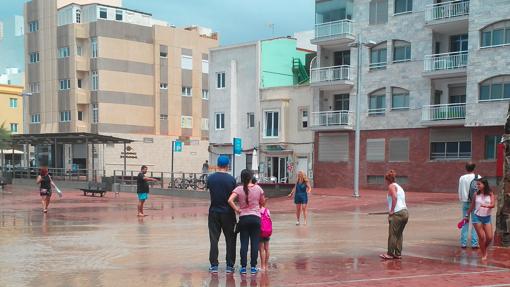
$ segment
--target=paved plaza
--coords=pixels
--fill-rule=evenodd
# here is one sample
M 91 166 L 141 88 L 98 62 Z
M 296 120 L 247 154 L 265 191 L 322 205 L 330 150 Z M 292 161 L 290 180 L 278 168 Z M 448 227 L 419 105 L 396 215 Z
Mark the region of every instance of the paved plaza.
M 510 249 L 491 247 L 487 263 L 479 260 L 477 251 L 459 249 L 457 240 L 459 233 L 456 224 L 460 218 L 456 194 L 406 193 L 410 216 L 409 223 L 404 233 L 404 247 L 402 260 L 381 261 L 377 255 L 385 251 L 388 227 L 387 223 L 385 191 L 361 191 L 361 198 L 353 199 L 349 190 L 315 189 L 310 200 L 310 218 L 307 226 L 296 226 L 293 201 L 286 198 L 274 198 L 269 200 L 268 206 L 272 213 L 274 228 L 270 243 L 270 270 L 256 275 L 225 275 L 223 236 L 220 248 L 220 271 L 217 276 L 207 273 L 209 243 L 207 225 L 208 199 L 152 195 L 146 205 L 146 218 L 136 217 L 136 194 L 122 193 L 118 196 L 108 192 L 104 198 L 84 196 L 76 190 L 65 190 L 64 199 L 54 198 L 47 215 L 41 212 L 39 196 L 36 187 L 8 186 L 0 195 L 0 286 L 429 286 L 510 286 Z

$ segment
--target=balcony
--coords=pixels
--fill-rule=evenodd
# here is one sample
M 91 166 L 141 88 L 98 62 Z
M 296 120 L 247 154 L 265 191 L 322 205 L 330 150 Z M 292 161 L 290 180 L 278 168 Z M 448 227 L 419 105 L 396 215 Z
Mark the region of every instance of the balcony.
M 422 108 L 422 122 L 427 122 L 427 125 L 464 125 L 465 118 L 466 114 L 466 103 L 455 103 L 452 104 L 429 105 Z
M 435 77 L 441 77 L 446 75 L 451 76 L 466 76 L 466 68 L 468 61 L 468 51 L 462 51 L 460 52 L 456 52 L 439 54 L 427 55 L 424 58 L 424 75 L 434 78 Z
M 76 70 L 79 71 L 89 71 L 90 63 L 89 59 L 85 57 L 81 56 L 77 56 L 76 59 L 75 64 L 76 62 Z
M 332 46 L 345 44 L 351 42 L 355 40 L 355 36 L 353 30 L 353 21 L 346 19 L 342 20 L 324 23 L 316 24 L 315 29 L 315 38 L 310 41 L 313 44 L 324 46 Z
M 440 25 L 436 28 L 442 28 L 441 25 L 459 21 L 467 23 L 467 19 L 469 14 L 469 1 L 452 1 L 427 5 L 425 9 L 425 19 L 426 25 Z
M 353 128 L 354 117 L 354 113 L 346 110 L 339 110 L 335 111 L 312 112 L 312 123 L 311 128 L 317 130 L 335 130 L 342 129 L 352 130 Z
M 89 104 L 91 103 L 90 98 L 90 92 L 84 89 L 78 89 L 75 89 L 76 100 L 76 104 Z
M 336 89 L 348 87 L 353 87 L 352 76 L 352 67 L 348 65 L 339 65 L 341 66 L 336 66 L 320 68 L 311 68 L 311 77 L 310 82 L 312 86 L 317 87 L 324 87 L 324 86 Z

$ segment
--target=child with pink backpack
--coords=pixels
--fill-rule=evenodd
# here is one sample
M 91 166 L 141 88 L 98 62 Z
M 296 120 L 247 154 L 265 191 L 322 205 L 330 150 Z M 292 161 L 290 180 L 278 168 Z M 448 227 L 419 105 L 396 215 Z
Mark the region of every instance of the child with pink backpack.
M 268 270 L 268 262 L 270 254 L 269 251 L 269 243 L 270 237 L 272 233 L 272 221 L 270 215 L 270 211 L 266 207 L 268 199 L 266 199 L 260 209 L 261 217 L 261 232 L 259 245 L 259 249 L 261 261 L 261 270 L 264 271 Z

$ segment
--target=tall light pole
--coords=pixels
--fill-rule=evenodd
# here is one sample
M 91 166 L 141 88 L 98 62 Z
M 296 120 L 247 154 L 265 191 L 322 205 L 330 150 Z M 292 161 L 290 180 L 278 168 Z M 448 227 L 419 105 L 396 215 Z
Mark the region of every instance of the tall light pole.
M 356 103 L 355 116 L 355 146 L 354 169 L 354 186 L 353 197 L 360 198 L 359 189 L 359 176 L 360 154 L 360 137 L 361 99 L 361 74 L 362 64 L 362 47 L 365 46 L 370 48 L 376 45 L 376 43 L 372 41 L 363 42 L 359 33 L 356 41 L 349 46 L 357 48 L 357 67 L 356 90 Z
M 28 134 L 29 132 L 29 120 L 31 120 L 31 117 L 29 117 L 29 99 L 32 95 L 32 93 L 30 92 L 24 91 L 22 92 L 23 106 L 23 134 Z M 24 144 L 23 146 L 26 165 L 27 170 L 29 170 L 30 164 L 30 149 L 28 145 L 29 144 Z

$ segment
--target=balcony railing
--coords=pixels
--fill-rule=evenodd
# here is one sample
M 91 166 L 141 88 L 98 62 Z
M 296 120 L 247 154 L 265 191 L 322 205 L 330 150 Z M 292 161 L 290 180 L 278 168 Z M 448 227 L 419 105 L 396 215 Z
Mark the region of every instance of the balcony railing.
M 461 16 L 469 14 L 469 1 L 451 1 L 449 2 L 439 3 L 431 5 L 426 6 L 425 13 L 425 21 L 431 21 Z
M 333 38 L 345 36 L 347 35 L 354 36 L 353 29 L 353 21 L 346 19 L 344 20 L 334 21 L 320 24 L 316 24 L 315 29 L 315 40 L 319 40 L 327 38 Z
M 429 72 L 445 70 L 449 70 L 463 68 L 467 66 L 468 58 L 468 51 L 459 51 L 461 52 L 446 53 L 440 54 L 426 55 L 424 58 L 424 68 L 425 72 Z
M 335 81 L 344 80 L 352 80 L 351 75 L 351 66 L 347 65 L 339 65 L 341 66 L 336 66 L 320 68 L 315 68 L 311 69 L 311 83 L 315 83 Z
M 454 104 L 448 104 L 432 105 L 424 106 L 422 109 L 422 120 L 425 121 L 454 120 L 457 119 L 464 119 L 466 111 L 466 103 L 456 103 Z
M 353 113 L 347 110 L 339 110 L 335 111 L 312 112 L 312 127 L 324 127 L 345 126 L 349 126 L 353 124 Z

